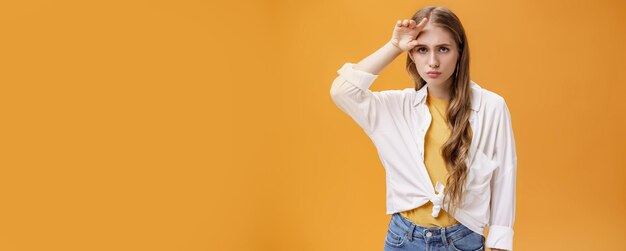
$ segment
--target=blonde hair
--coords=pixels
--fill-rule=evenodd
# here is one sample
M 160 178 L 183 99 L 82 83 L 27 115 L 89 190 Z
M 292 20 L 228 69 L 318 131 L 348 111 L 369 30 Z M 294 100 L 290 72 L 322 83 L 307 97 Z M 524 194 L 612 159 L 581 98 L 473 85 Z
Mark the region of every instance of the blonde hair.
M 469 49 L 464 29 L 458 17 L 451 11 L 444 7 L 440 7 L 429 6 L 421 9 L 414 14 L 412 18 L 418 23 L 423 17 L 428 17 L 428 22 L 435 26 L 443 28 L 449 32 L 455 40 L 457 47 L 459 51 L 459 55 L 449 92 L 450 100 L 446 116 L 448 125 L 451 130 L 451 134 L 447 141 L 442 145 L 442 156 L 446 165 L 449 175 L 447 179 L 444 200 L 449 199 L 449 208 L 446 210 L 451 216 L 462 201 L 463 189 L 466 179 L 469 167 L 465 164 L 465 159 L 467 158 L 472 138 L 472 134 L 469 119 L 471 111 L 471 92 L 469 70 Z M 413 61 L 410 56 L 407 56 L 406 68 L 410 77 L 415 83 L 415 91 L 419 90 L 426 84 L 425 80 L 421 78 Z

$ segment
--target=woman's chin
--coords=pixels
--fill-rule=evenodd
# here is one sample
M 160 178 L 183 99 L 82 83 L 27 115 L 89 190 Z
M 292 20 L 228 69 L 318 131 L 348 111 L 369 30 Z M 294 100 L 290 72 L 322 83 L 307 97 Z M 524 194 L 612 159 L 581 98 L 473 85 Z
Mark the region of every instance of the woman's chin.
M 439 86 L 444 85 L 444 82 L 447 82 L 443 80 L 438 78 L 434 79 L 435 78 L 427 78 L 429 77 L 423 79 L 431 86 Z

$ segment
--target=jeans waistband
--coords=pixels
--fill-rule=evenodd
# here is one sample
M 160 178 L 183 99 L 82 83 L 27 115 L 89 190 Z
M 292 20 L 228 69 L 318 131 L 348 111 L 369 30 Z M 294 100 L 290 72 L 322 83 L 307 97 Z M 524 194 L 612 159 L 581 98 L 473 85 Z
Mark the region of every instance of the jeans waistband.
M 444 243 L 448 241 L 445 239 L 451 238 L 451 234 L 452 235 L 464 234 L 462 232 L 472 231 L 460 223 L 455 224 L 447 227 L 427 227 L 418 225 L 409 220 L 405 218 L 399 213 L 393 213 L 391 223 L 395 227 L 401 229 L 408 239 L 412 240 L 412 238 L 431 239 L 435 238 L 442 239 Z

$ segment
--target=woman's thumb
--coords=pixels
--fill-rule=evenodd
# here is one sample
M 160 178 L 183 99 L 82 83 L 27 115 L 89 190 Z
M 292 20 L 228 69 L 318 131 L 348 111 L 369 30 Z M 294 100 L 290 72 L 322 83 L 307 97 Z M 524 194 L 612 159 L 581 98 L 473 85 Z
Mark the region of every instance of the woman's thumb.
M 408 48 L 412 48 L 414 47 L 418 44 L 417 40 L 414 40 L 410 41 L 407 45 L 410 47 Z

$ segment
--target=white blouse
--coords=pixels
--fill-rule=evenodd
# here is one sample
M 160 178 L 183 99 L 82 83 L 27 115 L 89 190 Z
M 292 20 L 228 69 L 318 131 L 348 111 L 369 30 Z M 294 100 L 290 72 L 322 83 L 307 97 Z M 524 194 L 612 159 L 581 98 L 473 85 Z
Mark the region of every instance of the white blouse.
M 417 91 L 413 88 L 398 90 L 370 91 L 369 88 L 378 76 L 370 73 L 352 68 L 354 64 L 347 62 L 337 71 L 339 75 L 333 82 L 330 91 L 333 102 L 362 128 L 376 146 L 381 161 L 386 173 L 386 215 L 409 210 L 421 206 L 429 201 L 433 202 L 433 217 L 437 217 L 438 211 L 447 208 L 448 201 L 441 201 L 445 187 L 440 183 L 433 187 L 424 162 L 424 139 L 432 118 L 425 102 L 427 94 L 428 84 Z M 471 80 L 471 114 L 469 120 L 473 135 L 469 155 L 466 161 L 469 169 L 461 204 L 453 216 L 458 221 L 473 231 L 482 235 L 485 227 L 489 224 L 489 232 L 485 245 L 490 248 L 512 250 L 513 228 L 515 214 L 516 182 L 516 171 L 517 161 L 515 143 L 510 114 L 504 98 L 495 93 L 481 87 Z

